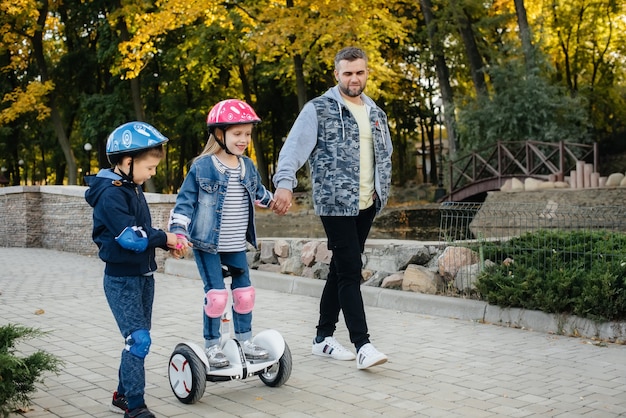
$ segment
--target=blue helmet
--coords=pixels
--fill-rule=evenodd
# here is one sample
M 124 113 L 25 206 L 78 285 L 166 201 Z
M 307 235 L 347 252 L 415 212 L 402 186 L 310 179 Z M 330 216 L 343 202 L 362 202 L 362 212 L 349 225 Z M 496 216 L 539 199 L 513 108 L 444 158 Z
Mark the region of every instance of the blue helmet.
M 106 147 L 106 154 L 111 164 L 116 164 L 122 156 L 128 155 L 133 156 L 139 151 L 159 146 L 166 143 L 169 140 L 150 124 L 143 122 L 136 121 L 123 124 L 116 128 L 108 137 Z

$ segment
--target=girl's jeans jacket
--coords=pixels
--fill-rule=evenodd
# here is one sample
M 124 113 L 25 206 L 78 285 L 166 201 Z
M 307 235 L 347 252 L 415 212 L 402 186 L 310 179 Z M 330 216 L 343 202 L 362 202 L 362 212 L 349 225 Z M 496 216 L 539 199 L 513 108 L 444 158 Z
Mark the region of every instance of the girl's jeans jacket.
M 195 159 L 179 191 L 174 208 L 171 212 L 168 227 L 170 232 L 184 235 L 193 245 L 195 249 L 212 253 L 217 253 L 221 223 L 221 216 L 228 183 L 228 174 L 216 160 L 215 155 L 202 155 Z M 263 207 L 268 207 L 273 199 L 273 194 L 263 186 L 257 169 L 249 158 L 244 156 L 239 158 L 241 167 L 241 183 L 244 187 L 249 197 L 249 215 L 247 227 L 246 240 L 256 248 L 256 236 L 254 220 L 254 204 Z

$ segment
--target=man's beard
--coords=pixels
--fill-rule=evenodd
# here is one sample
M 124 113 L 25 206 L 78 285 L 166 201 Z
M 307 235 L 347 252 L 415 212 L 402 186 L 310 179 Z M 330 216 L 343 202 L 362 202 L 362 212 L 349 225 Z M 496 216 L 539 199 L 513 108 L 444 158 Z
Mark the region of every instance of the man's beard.
M 359 86 L 356 90 L 354 90 L 354 86 L 352 90 L 351 91 L 350 87 L 345 87 L 341 85 L 339 85 L 341 92 L 350 97 L 356 97 L 360 96 L 364 89 Z

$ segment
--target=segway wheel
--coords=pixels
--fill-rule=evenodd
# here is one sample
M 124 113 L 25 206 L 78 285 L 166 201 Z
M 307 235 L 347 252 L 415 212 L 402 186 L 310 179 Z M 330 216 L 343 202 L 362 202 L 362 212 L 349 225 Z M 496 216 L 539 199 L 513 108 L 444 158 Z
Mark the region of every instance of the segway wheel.
M 206 386 L 206 369 L 204 364 L 191 348 L 183 344 L 179 344 L 170 357 L 168 372 L 169 380 L 172 390 L 179 401 L 186 404 L 192 404 L 196 402 L 203 396 Z
M 289 379 L 292 368 L 292 359 L 290 350 L 286 342 L 285 343 L 284 351 L 278 362 L 273 365 L 265 372 L 259 375 L 260 379 L 268 386 L 273 387 L 278 387 L 284 384 Z

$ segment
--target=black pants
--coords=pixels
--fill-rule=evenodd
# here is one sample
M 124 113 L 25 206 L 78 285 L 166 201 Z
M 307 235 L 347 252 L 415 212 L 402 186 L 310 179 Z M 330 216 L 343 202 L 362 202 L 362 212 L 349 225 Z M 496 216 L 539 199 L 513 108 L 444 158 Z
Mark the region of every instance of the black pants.
M 341 309 L 349 332 L 351 342 L 358 348 L 369 342 L 369 336 L 360 285 L 362 278 L 361 271 L 363 266 L 361 257 L 364 250 L 364 245 L 370 230 L 375 214 L 375 205 L 360 211 L 358 216 L 320 216 L 328 239 L 328 247 L 332 252 L 330 269 L 320 301 L 320 315 L 316 334 L 321 337 L 332 336 L 336 327 Z

